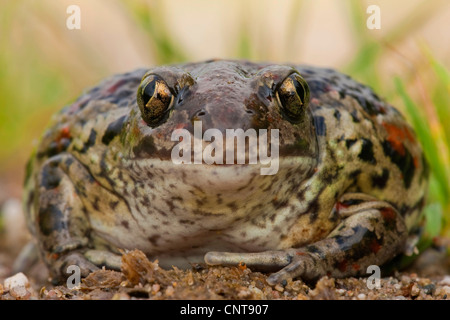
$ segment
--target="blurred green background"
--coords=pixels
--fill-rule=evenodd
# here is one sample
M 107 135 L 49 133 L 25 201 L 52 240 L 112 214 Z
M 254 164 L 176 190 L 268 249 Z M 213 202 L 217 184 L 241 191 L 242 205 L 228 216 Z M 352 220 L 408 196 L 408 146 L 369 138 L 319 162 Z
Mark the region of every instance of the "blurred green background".
M 10 198 L 20 198 L 26 160 L 53 113 L 72 101 L 87 87 L 92 86 L 106 76 L 140 67 L 176 62 L 191 61 L 214 58 L 245 58 L 257 61 L 304 63 L 336 68 L 373 87 L 376 92 L 401 110 L 414 126 L 423 145 L 433 172 L 426 215 L 428 219 L 426 229 L 428 242 L 439 234 L 450 236 L 450 124 L 450 77 L 448 69 L 450 62 L 450 39 L 449 34 L 450 2 L 445 0 L 358 1 L 312 0 L 226 0 L 220 1 L 198 0 L 131 1 L 109 0 L 1 0 L 0 8 L 0 205 Z M 81 30 L 69 30 L 66 26 L 67 6 L 77 4 L 81 10 Z M 366 10 L 370 4 L 379 5 L 381 12 L 381 30 L 370 30 L 365 26 L 369 15 Z

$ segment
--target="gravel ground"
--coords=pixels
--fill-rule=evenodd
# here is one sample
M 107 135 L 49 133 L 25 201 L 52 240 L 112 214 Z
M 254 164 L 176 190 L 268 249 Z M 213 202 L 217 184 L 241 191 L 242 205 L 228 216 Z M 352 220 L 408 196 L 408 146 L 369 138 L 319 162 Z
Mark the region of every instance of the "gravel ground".
M 135 250 L 123 255 L 123 266 L 121 272 L 106 270 L 100 270 L 90 274 L 77 288 L 69 289 L 65 286 L 53 286 L 42 277 L 35 274 L 45 274 L 45 267 L 42 265 L 27 276 L 17 275 L 11 280 L 0 279 L 0 299 L 8 300 L 25 299 L 61 300 L 86 299 L 103 300 L 154 299 L 158 300 L 173 299 L 201 300 L 242 299 L 260 300 L 264 299 L 303 300 L 319 299 L 332 300 L 377 300 L 381 299 L 398 300 L 450 300 L 450 275 L 441 274 L 443 270 L 448 270 L 450 264 L 447 257 L 438 261 L 441 265 L 436 270 L 436 264 L 428 265 L 429 271 L 423 270 L 424 274 L 430 271 L 438 274 L 427 276 L 419 276 L 416 272 L 410 271 L 395 274 L 394 276 L 382 278 L 380 288 L 368 289 L 367 278 L 352 278 L 338 279 L 323 277 L 316 283 L 306 283 L 301 280 L 296 280 L 273 286 L 269 286 L 266 281 L 267 275 L 259 272 L 254 272 L 244 266 L 236 267 L 209 267 L 197 265 L 191 270 L 182 270 L 175 268 L 171 270 L 164 270 L 159 267 L 157 262 L 150 262 L 141 251 Z M 9 268 L 3 267 L 4 271 Z

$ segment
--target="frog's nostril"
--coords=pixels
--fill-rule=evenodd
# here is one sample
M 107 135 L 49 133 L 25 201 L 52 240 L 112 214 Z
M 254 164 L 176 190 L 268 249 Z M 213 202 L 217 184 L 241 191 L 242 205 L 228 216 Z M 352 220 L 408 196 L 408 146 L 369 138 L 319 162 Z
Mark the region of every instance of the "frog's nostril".
M 253 115 L 254 113 L 254 111 L 252 110 L 246 110 L 246 113 L 249 114 Z
M 203 116 L 207 113 L 203 110 L 199 111 L 196 113 L 196 116 Z

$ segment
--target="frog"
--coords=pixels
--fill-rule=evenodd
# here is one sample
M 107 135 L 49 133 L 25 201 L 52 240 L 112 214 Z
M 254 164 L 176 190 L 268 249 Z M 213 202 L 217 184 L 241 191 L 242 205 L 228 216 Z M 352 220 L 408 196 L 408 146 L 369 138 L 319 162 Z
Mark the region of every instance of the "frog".
M 333 69 L 315 66 L 226 59 L 214 59 L 205 61 L 164 65 L 113 75 L 88 90 L 52 117 L 28 163 L 25 184 L 24 202 L 27 225 L 52 279 L 59 281 L 68 277 L 68 266 L 77 265 L 83 277 L 102 267 L 120 271 L 122 253 L 137 248 L 164 267 L 189 268 L 198 263 L 208 266 L 244 266 L 269 273 L 266 281 L 272 285 L 292 279 L 314 280 L 323 276 L 340 277 L 363 276 L 370 265 L 382 266 L 410 249 L 420 223 L 426 199 L 429 169 L 422 148 L 412 128 L 399 111 L 377 95 L 372 89 Z M 271 174 L 261 174 L 262 163 L 175 163 L 172 150 L 185 138 L 173 139 L 173 133 L 183 129 L 194 138 L 194 130 L 199 122 L 203 133 L 212 128 L 224 133 L 228 130 L 255 130 L 258 139 L 268 138 L 268 132 L 277 131 L 278 170 Z M 208 147 L 208 141 L 201 141 L 200 151 Z

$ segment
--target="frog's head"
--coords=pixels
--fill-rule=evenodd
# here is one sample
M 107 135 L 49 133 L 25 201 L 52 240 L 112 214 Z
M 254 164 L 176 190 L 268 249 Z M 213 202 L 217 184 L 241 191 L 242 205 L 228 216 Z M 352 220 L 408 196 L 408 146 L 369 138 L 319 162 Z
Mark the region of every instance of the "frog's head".
M 198 152 L 203 153 L 202 171 L 221 175 L 217 188 L 223 187 L 225 181 L 228 189 L 234 182 L 239 189 L 239 179 L 246 183 L 256 175 L 261 173 L 260 168 L 269 166 L 260 163 L 259 156 L 256 165 L 248 164 L 250 137 L 246 145 L 246 165 L 234 164 L 235 170 L 240 170 L 238 180 L 230 171 L 230 165 L 226 158 L 230 148 L 225 141 L 230 130 L 255 134 L 260 143 L 262 135 L 273 137 L 272 131 L 277 131 L 279 140 L 274 139 L 267 147 L 279 153 L 279 170 L 272 171 L 273 175 L 292 173 L 298 168 L 305 176 L 315 164 L 317 157 L 317 145 L 313 122 L 309 105 L 309 89 L 307 83 L 296 69 L 285 65 L 256 64 L 245 62 L 219 60 L 176 66 L 167 66 L 151 69 L 145 74 L 137 91 L 137 104 L 130 115 L 127 142 L 131 157 L 137 159 L 157 159 L 178 170 L 184 170 L 186 174 L 195 168 L 198 172 L 200 165 L 194 165 L 198 159 Z M 213 156 L 214 164 L 218 164 L 223 158 L 223 165 L 210 165 L 205 160 L 205 152 Z M 217 148 L 211 153 L 212 148 L 209 141 L 220 143 L 224 148 Z M 204 140 L 199 149 L 195 149 L 199 137 Z M 189 145 L 180 146 L 180 137 Z M 231 151 L 238 152 L 236 144 Z M 179 165 L 181 159 L 188 160 Z

